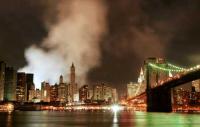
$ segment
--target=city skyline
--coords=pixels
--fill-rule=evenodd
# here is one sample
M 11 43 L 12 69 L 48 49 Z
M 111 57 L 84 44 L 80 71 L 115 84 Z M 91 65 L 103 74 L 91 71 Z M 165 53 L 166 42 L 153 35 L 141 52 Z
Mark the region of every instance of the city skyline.
M 47 80 L 51 77 L 54 82 L 60 74 L 66 74 L 68 67 L 73 61 L 79 67 L 78 80 L 91 82 L 102 81 L 112 84 L 120 89 L 124 88 L 126 83 L 132 81 L 137 80 L 139 70 L 145 59 L 152 56 L 163 57 L 171 61 L 175 64 L 185 67 L 200 63 L 199 56 L 199 39 L 198 35 L 199 27 L 199 1 L 177 0 L 147 2 L 143 0 L 129 0 L 123 1 L 119 0 L 111 1 L 98 1 L 89 0 L 86 2 L 68 0 L 59 2 L 54 1 L 50 2 L 32 1 L 10 2 L 9 1 L 2 1 L 0 6 L 1 10 L 0 19 L 1 34 L 0 41 L 0 59 L 6 61 L 10 65 L 15 66 L 17 70 L 21 68 L 35 74 L 36 78 Z M 56 64 L 59 68 L 54 68 Z M 80 21 L 79 17 L 82 17 Z M 45 74 L 49 74 L 47 77 Z M 94 11 L 89 11 L 91 9 Z
M 168 126 L 179 127 L 186 126 L 195 127 L 200 125 L 200 39 L 199 35 L 200 31 L 200 0 L 0 0 L 0 127 L 69 127 L 170 127 Z

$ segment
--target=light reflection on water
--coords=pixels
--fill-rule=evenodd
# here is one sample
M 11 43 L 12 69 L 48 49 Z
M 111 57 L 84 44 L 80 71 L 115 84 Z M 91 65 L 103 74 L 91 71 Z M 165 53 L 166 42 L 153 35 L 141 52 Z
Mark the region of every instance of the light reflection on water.
M 100 111 L 96 112 L 51 112 L 43 111 L 41 112 L 13 112 L 12 114 L 4 113 L 0 113 L 0 127 L 199 127 L 200 125 L 200 114 L 192 114 L 170 113 L 157 113 L 135 112 L 104 112 Z

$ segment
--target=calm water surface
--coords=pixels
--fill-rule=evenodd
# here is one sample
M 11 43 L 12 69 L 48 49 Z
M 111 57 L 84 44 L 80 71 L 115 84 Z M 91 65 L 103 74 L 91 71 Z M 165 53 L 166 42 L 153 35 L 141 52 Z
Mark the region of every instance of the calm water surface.
M 120 112 L 116 113 L 112 112 L 50 112 L 46 111 L 30 112 L 24 112 L 18 111 L 20 112 L 13 112 L 12 114 L 4 113 L 0 113 L 0 127 L 200 127 L 200 114 L 190 114 L 170 113 L 155 113 L 133 112 Z

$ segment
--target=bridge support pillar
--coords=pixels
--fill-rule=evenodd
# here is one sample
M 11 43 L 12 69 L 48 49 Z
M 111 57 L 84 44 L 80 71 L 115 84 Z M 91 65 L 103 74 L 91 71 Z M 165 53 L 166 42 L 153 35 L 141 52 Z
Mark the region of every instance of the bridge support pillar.
M 172 112 L 172 108 L 171 95 L 171 89 L 166 89 L 164 88 L 156 89 L 157 88 L 149 90 L 147 92 L 147 111 L 150 112 Z

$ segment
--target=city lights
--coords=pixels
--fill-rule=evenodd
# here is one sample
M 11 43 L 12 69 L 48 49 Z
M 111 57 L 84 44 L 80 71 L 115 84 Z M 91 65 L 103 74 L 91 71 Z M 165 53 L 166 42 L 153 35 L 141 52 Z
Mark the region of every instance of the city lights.
M 119 105 L 115 104 L 116 105 L 112 105 L 111 108 L 113 112 L 117 112 L 123 109 L 123 107 Z

